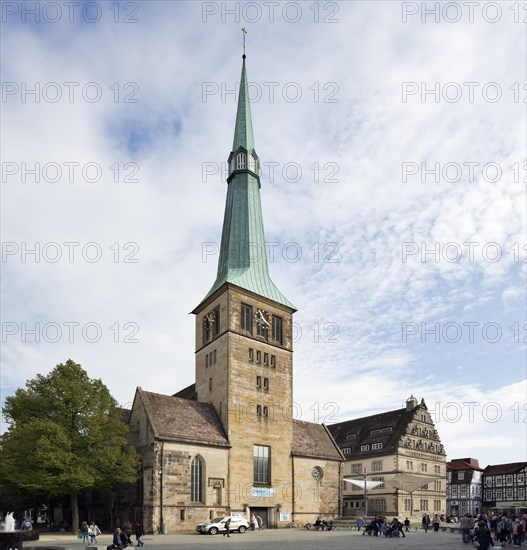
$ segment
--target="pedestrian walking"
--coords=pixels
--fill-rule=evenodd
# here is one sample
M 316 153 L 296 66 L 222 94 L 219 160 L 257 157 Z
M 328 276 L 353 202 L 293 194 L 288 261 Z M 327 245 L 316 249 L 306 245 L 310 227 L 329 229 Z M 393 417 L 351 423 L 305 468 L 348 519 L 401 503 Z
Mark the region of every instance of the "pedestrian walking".
M 478 528 L 476 533 L 475 531 L 475 540 L 480 543 L 479 550 L 488 550 L 490 546 L 494 546 L 494 542 L 490 531 L 485 521 L 482 520 L 478 522 Z
M 92 544 L 97 544 L 97 536 L 101 534 L 101 531 L 95 523 L 96 522 L 92 521 L 89 526 L 89 530 L 90 542 Z
M 385 535 L 386 529 L 386 519 L 383 515 L 379 515 L 378 517 L 377 515 L 377 520 L 379 528 L 381 535 Z
M 82 534 L 83 544 L 89 544 L 89 527 L 87 522 L 83 521 L 80 528 L 81 534 Z
M 406 536 L 403 530 L 404 524 L 398 520 L 397 521 L 397 528 L 400 534 L 404 539 Z
M 430 519 L 428 515 L 426 514 L 422 516 L 422 526 L 425 532 L 427 532 L 430 524 Z
M 460 520 L 460 526 L 462 533 L 462 540 L 465 544 L 471 541 L 470 530 L 472 525 L 472 521 L 468 514 L 464 514 L 466 515 Z
M 498 533 L 499 541 L 506 544 L 509 533 L 509 523 L 506 517 L 504 515 L 498 525 Z
M 263 518 L 262 520 L 261 516 L 257 515 L 256 518 L 258 526 L 259 529 L 262 530 L 264 529 L 263 524 Z
M 137 547 L 145 545 L 143 544 L 145 543 L 141 540 L 144 533 L 144 529 L 141 523 L 139 522 L 138 521 L 135 528 L 135 532 Z
M 222 535 L 224 536 L 228 536 L 226 537 L 230 538 L 230 528 L 231 518 L 229 517 L 225 522 L 224 524 L 226 529 L 226 532 Z
M 434 532 L 438 532 L 440 524 L 440 519 L 438 515 L 439 514 L 434 514 L 433 521 L 433 528 Z
M 514 521 L 512 529 L 512 537 L 513 539 L 514 547 L 518 548 L 522 547 L 521 546 L 523 535 L 523 530 L 520 519 L 518 518 Z

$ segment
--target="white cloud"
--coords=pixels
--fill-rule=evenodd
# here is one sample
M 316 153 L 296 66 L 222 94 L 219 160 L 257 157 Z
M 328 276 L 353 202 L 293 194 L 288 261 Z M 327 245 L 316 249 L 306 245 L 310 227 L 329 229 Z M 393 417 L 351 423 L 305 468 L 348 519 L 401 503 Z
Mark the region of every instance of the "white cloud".
M 430 403 L 447 402 L 454 386 L 456 399 L 497 400 L 505 408 L 525 401 L 525 352 L 523 326 L 525 322 L 525 163 L 524 102 L 514 100 L 514 83 L 524 84 L 523 28 L 509 15 L 493 25 L 476 15 L 475 23 L 421 23 L 417 16 L 402 24 L 400 3 L 382 3 L 339 3 L 338 24 L 313 23 L 314 12 L 306 9 L 299 23 L 288 23 L 278 14 L 275 22 L 248 24 L 248 71 L 253 90 L 262 93 L 252 107 L 257 150 L 263 162 L 280 162 L 272 179 L 267 164 L 262 173 L 262 202 L 268 241 L 278 242 L 270 271 L 278 287 L 300 309 L 294 318 L 302 332 L 295 344 L 295 399 L 309 415 L 328 402 L 337 403 L 339 420 L 398 407 L 412 392 Z M 89 183 L 77 174 L 74 182 L 21 181 L 17 174 L 2 182 L 2 240 L 21 246 L 59 242 L 64 259 L 56 263 L 15 254 L 3 262 L 2 317 L 12 328 L 58 322 L 65 334 L 57 343 L 21 339 L 20 331 L 3 343 L 2 392 L 7 395 L 31 377 L 71 357 L 96 377 L 101 377 L 122 404 L 130 402 L 136 385 L 158 392 L 174 392 L 194 381 L 194 318 L 188 314 L 214 283 L 217 255 L 203 256 L 203 243 L 219 243 L 226 188 L 219 175 L 203 177 L 203 163 L 225 163 L 231 147 L 236 104 L 232 93 L 240 75 L 240 24 L 216 14 L 203 23 L 200 3 L 139 3 L 138 24 L 113 24 L 113 14 L 105 11 L 100 23 L 27 24 L 10 22 L 3 27 L 2 69 L 4 82 L 60 82 L 99 83 L 103 99 L 91 104 L 77 95 L 74 103 L 8 99 L 2 106 L 3 162 L 98 164 L 104 174 L 99 182 Z M 501 445 L 484 445 L 498 430 L 504 446 L 517 439 L 517 425 L 504 419 L 498 423 L 440 422 L 439 431 L 450 457 L 469 443 L 482 463 L 502 462 Z M 458 82 L 463 94 L 459 102 L 420 100 L 418 93 L 402 101 L 402 82 L 430 86 Z M 98 323 L 102 338 L 94 344 L 79 336 L 69 343 L 64 322 Z M 100 245 L 102 259 L 94 264 L 82 258 L 82 247 L 91 242 Z M 489 82 L 497 82 L 504 96 L 495 103 L 483 99 L 482 88 Z M 492 321 L 500 325 L 503 337 L 493 344 L 481 328 Z M 302 254 L 296 263 L 284 259 L 286 243 L 298 243 Z M 450 342 L 443 331 L 448 322 L 462 328 L 460 341 Z M 123 182 L 128 161 L 139 165 L 138 182 Z M 126 322 L 138 324 L 137 343 L 124 343 Z M 444 181 L 445 164 L 462 169 L 458 181 Z M 463 248 L 459 262 L 448 262 L 448 242 Z M 481 168 L 493 162 L 503 170 L 497 182 Z M 79 242 L 73 264 L 67 261 L 65 242 Z M 284 169 L 289 162 L 302 167 L 299 182 Z M 508 460 L 521 460 L 522 445 L 510 445 Z M 403 162 L 420 170 L 402 181 Z M 468 102 L 466 82 L 476 82 L 474 103 Z M 285 92 L 301 89 L 299 102 L 284 100 Z M 403 261 L 403 243 L 414 243 L 417 249 Z M 204 82 L 217 86 L 217 93 L 203 98 Z M 138 103 L 122 102 L 137 84 Z M 137 242 L 137 263 L 122 262 L 135 246 Z M 422 253 L 439 245 L 439 261 Z M 423 331 L 439 323 L 439 340 Z M 440 182 L 422 168 L 432 169 L 439 163 Z M 503 257 L 493 262 L 492 245 L 496 243 Z M 274 102 L 269 97 L 270 82 L 276 82 Z M 113 182 L 115 162 L 120 168 L 118 184 Z M 418 330 L 404 339 L 404 325 Z M 466 323 L 478 323 L 472 339 Z M 473 178 L 464 163 L 476 163 Z M 472 260 L 466 242 L 476 243 Z

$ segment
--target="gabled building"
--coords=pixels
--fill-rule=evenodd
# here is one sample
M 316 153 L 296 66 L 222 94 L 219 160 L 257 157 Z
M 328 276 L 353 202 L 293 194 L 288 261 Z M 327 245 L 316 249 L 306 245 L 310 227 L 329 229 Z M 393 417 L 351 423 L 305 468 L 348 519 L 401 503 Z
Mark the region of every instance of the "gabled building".
M 370 481 L 380 481 L 381 485 L 368 491 L 368 512 L 404 517 L 424 513 L 446 513 L 446 455 L 424 400 L 419 403 L 413 396 L 408 399 L 404 408 L 331 425 L 330 430 L 346 460 L 343 466 L 343 478 Z M 350 483 L 344 488 L 343 507 L 344 515 L 363 515 L 365 510 L 364 493 L 362 487 Z M 405 485 L 394 486 L 396 475 L 407 474 L 415 478 L 417 486 L 410 481 Z M 428 476 L 430 480 L 429 485 L 424 485 Z
M 527 475 L 527 462 L 519 462 L 515 463 L 511 463 L 487 466 L 483 471 L 483 505 L 485 510 L 509 513 L 527 513 L 527 485 L 526 481 Z
M 134 504 L 126 513 L 133 521 L 141 520 L 149 531 L 193 530 L 198 522 L 227 514 L 260 515 L 267 527 L 280 527 L 291 521 L 314 522 L 318 516 L 329 518 L 339 515 L 341 462 L 343 458 L 329 431 L 321 425 L 293 420 L 293 341 L 292 337 L 294 306 L 278 289 L 269 276 L 260 197 L 259 158 L 255 149 L 244 54 L 233 144 L 228 160 L 228 186 L 217 276 L 213 286 L 192 312 L 195 316 L 195 384 L 173 395 L 161 395 L 137 389 L 130 417 L 131 441 L 142 456 L 142 478 L 136 489 Z
M 447 514 L 459 517 L 469 514 L 475 516 L 482 512 L 482 477 L 483 469 L 480 468 L 478 460 L 473 458 L 461 458 L 447 462 Z

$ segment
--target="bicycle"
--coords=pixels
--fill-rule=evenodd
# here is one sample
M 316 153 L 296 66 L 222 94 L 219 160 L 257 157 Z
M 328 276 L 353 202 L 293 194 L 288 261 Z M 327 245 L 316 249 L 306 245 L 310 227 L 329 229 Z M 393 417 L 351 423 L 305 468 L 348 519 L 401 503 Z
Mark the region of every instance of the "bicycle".
M 295 522 L 293 521 L 287 524 L 288 529 L 289 528 L 300 528 L 300 529 L 304 528 L 304 524 L 300 522 Z

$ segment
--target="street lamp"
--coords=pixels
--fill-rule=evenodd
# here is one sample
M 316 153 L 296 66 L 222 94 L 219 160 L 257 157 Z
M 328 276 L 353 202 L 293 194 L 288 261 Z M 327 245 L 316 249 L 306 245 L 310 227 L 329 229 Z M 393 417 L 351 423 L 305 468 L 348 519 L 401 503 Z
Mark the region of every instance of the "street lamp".
M 368 503 L 367 482 L 367 470 L 365 467 L 363 476 L 364 494 L 364 501 L 365 517 L 369 516 L 368 515 Z

